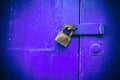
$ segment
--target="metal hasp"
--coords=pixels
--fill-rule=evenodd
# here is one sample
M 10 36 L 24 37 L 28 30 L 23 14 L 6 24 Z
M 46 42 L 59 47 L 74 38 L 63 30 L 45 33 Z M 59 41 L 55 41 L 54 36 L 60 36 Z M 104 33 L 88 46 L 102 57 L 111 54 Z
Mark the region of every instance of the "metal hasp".
M 104 25 L 99 23 L 85 23 L 81 24 L 77 24 L 79 25 L 75 24 L 74 23 L 74 28 L 78 28 L 77 29 L 74 33 L 73 35 L 100 35 L 104 34 Z

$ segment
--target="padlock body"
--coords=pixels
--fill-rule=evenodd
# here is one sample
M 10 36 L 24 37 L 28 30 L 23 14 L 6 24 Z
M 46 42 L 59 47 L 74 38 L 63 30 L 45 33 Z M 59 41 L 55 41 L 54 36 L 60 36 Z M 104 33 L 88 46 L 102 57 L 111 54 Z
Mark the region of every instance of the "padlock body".
M 60 31 L 55 39 L 55 41 L 64 46 L 65 48 L 67 46 L 70 41 L 71 37 L 70 37 L 67 35 L 61 32 Z

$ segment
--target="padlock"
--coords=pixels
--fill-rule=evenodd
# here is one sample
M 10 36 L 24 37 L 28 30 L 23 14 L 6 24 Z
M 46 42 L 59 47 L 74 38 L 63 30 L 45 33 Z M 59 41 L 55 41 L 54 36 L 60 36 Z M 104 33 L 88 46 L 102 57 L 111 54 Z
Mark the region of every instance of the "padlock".
M 60 31 L 55 39 L 56 43 L 57 42 L 65 47 L 67 46 L 70 41 L 71 37 L 72 36 L 74 31 L 72 30 L 70 32 L 68 35 L 63 32 L 69 28 L 73 29 L 72 28 L 74 27 L 71 25 L 70 25 L 68 26 L 62 27 L 64 28 Z

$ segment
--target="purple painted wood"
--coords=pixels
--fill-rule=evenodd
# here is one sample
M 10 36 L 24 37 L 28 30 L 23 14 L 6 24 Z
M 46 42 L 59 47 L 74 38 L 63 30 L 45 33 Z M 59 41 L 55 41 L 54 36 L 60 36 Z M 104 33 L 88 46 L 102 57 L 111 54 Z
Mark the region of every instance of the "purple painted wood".
M 103 62 L 105 62 L 105 57 L 107 61 L 108 59 L 109 61 L 109 57 L 108 53 L 109 55 L 108 48 L 111 48 L 110 47 L 110 46 L 108 47 L 108 45 L 110 41 L 110 37 L 106 35 L 106 30 L 105 33 L 103 36 L 81 36 L 80 45 L 81 55 L 80 62 L 81 60 L 80 64 L 81 66 L 80 70 L 81 74 L 80 73 L 81 80 L 102 80 L 101 78 L 102 74 L 104 77 L 103 71 L 104 73 L 105 64 L 107 64 Z M 81 10 L 80 15 L 81 23 L 101 23 L 106 24 L 107 22 L 105 12 L 105 7 L 104 0 L 81 0 L 81 8 L 80 8 Z M 95 44 L 99 45 L 97 47 L 93 47 L 93 45 L 97 45 Z M 86 29 L 89 30 L 90 30 L 90 28 Z
M 12 14 L 11 15 L 11 34 L 9 40 L 10 45 L 8 48 L 8 53 L 12 53 L 11 55 L 13 56 L 16 62 L 16 64 L 18 63 L 22 66 L 19 66 L 24 73 L 26 77 L 25 76 L 25 80 L 77 80 L 78 78 L 78 38 L 74 37 L 73 38 L 67 48 L 65 48 L 56 43 L 54 40 L 58 33 L 61 29 L 63 24 L 78 24 L 79 12 L 79 0 L 26 0 L 28 1 L 23 0 L 22 2 L 18 0 L 13 0 L 12 6 L 11 9 Z

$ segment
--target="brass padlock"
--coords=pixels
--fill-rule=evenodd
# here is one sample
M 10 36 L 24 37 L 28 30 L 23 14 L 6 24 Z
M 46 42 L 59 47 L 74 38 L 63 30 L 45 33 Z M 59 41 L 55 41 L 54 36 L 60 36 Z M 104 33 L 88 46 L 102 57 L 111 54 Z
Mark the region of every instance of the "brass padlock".
M 70 41 L 71 37 L 72 36 L 74 31 L 72 30 L 70 31 L 69 35 L 65 34 L 64 31 L 69 28 L 72 29 L 74 27 L 71 25 L 63 27 L 62 31 L 60 31 L 55 39 L 55 41 L 64 46 L 65 48 L 67 46 Z

